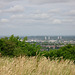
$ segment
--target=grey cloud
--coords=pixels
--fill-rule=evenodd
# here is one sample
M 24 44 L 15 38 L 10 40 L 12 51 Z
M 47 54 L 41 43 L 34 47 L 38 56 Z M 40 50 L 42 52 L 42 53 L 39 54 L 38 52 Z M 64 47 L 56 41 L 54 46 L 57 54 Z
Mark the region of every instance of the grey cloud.
M 45 13 L 41 13 L 43 14 L 33 14 L 30 16 L 36 19 L 45 19 L 49 18 L 49 15 Z
M 50 32 L 56 34 L 56 36 L 59 32 L 63 34 L 68 34 L 66 33 L 73 35 L 71 34 L 75 34 L 74 31 L 75 33 L 75 16 L 72 15 L 75 15 L 75 10 L 74 10 L 75 8 L 74 7 L 75 5 L 73 4 L 74 2 L 73 1 L 75 1 L 75 0 L 4 0 L 0 0 L 0 8 L 1 6 L 0 13 L 0 34 L 3 34 L 4 32 L 4 35 L 8 34 L 9 36 L 9 32 L 11 36 L 12 32 L 17 35 L 17 34 L 21 34 L 21 33 L 25 34 L 26 31 L 27 35 L 29 31 L 30 35 L 34 35 L 33 31 L 34 32 L 38 34 L 41 33 L 43 33 L 45 36 L 45 32 L 46 32 L 50 34 Z M 45 5 L 41 5 L 41 6 L 37 4 L 45 4 Z M 38 28 L 40 28 L 39 32 L 38 33 Z M 31 3 L 35 3 L 33 4 L 29 4 Z M 64 15 L 62 14 L 67 13 Z M 48 4 L 48 3 L 52 3 L 50 4 Z M 28 3 L 29 1 L 30 3 Z M 73 2 L 72 4 L 71 2 Z M 46 4 L 47 2 L 47 4 L 46 6 Z M 66 29 L 67 27 L 67 31 Z M 18 13 L 19 12 L 21 13 Z
M 58 9 L 52 9 L 47 12 L 51 13 L 58 13 L 62 10 Z
M 71 10 L 66 12 L 62 15 L 70 16 L 74 17 L 73 16 L 75 17 L 75 10 Z
M 75 16 L 75 10 L 71 10 L 70 12 L 67 12 L 68 15 Z
M 0 0 L 0 1 L 5 2 L 3 1 L 7 2 L 16 1 L 21 1 L 19 0 Z
M 63 19 L 62 22 L 65 23 L 71 24 L 75 22 L 74 21 L 73 19 Z
M 16 5 L 7 9 L 0 10 L 0 13 L 6 12 L 5 13 L 7 12 L 9 13 L 12 12 L 10 13 L 17 12 L 23 12 L 24 11 L 24 7 L 20 5 Z
M 4 2 L 0 1 L 0 8 L 2 8 L 6 6 L 7 4 L 8 6 L 8 2 Z
M 49 2 L 54 3 L 58 2 L 56 3 L 61 2 L 71 2 L 75 1 L 75 0 L 25 0 L 27 1 L 29 1 L 33 3 L 48 3 Z M 7 2 L 18 1 L 24 1 L 24 0 L 0 0 L 1 1 Z
M 51 3 L 56 3 L 69 2 L 75 2 L 75 0 L 29 0 L 31 4 L 32 3 L 40 4 Z
M 22 14 L 18 14 L 16 15 L 12 15 L 10 18 L 12 19 L 19 18 L 17 19 L 22 18 L 25 16 Z
M 61 24 L 62 22 L 62 21 L 58 19 L 55 19 L 51 22 L 54 24 Z
M 0 22 L 5 23 L 10 21 L 7 19 L 0 19 L 2 20 Z
M 14 19 L 27 19 L 40 20 L 48 19 L 52 16 L 50 14 L 44 13 L 40 13 L 36 14 L 27 14 L 29 15 L 25 14 L 19 14 L 13 15 L 9 18 Z

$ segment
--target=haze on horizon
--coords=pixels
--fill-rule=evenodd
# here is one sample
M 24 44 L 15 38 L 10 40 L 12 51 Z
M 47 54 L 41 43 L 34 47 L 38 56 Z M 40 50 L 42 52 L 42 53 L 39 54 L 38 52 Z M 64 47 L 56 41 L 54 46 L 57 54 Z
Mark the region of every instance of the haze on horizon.
M 0 36 L 13 35 L 11 34 L 22 36 L 31 36 L 35 35 L 33 36 L 42 35 L 53 35 L 51 36 L 58 35 L 56 36 L 61 35 L 75 35 L 75 0 L 0 0 Z

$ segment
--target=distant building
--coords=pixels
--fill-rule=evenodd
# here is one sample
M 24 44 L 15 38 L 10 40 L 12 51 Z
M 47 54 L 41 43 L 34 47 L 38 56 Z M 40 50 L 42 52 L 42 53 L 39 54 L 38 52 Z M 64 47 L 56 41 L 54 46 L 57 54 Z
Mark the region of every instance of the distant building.
M 62 36 L 58 36 L 58 40 L 61 40 L 62 38 Z
M 48 40 L 50 40 L 50 37 L 48 37 Z
M 58 37 L 58 41 L 60 39 L 59 35 Z
M 47 40 L 47 37 L 45 35 L 45 40 Z
M 62 36 L 60 36 L 60 39 L 62 39 Z

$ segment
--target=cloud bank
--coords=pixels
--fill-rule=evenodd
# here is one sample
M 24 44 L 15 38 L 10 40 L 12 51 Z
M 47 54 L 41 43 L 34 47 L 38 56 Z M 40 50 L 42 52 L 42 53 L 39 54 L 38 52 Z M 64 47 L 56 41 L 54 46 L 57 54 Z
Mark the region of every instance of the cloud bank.
M 75 0 L 0 0 L 0 35 L 9 35 L 13 34 L 18 35 L 75 35 L 75 8 Z
M 34 3 L 39 4 L 52 3 L 63 3 L 67 2 L 65 3 L 70 2 L 75 2 L 75 0 L 29 0 L 31 4 L 32 3 L 36 4 Z

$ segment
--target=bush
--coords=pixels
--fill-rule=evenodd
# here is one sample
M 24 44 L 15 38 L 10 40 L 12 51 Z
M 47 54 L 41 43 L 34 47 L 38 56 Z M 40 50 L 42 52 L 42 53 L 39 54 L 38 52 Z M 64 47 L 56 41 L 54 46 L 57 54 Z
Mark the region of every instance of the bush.
M 55 58 L 60 59 L 62 57 L 64 57 L 62 58 L 66 60 L 67 59 L 74 60 L 75 62 L 75 46 L 71 46 L 70 44 L 68 45 L 67 45 L 57 50 L 53 50 L 41 52 L 43 53 L 41 54 L 47 58 L 49 57 L 51 60 L 53 59 L 57 59 Z
M 24 37 L 22 42 L 21 40 L 22 39 L 17 36 L 18 37 L 14 37 L 14 35 L 12 35 L 8 38 L 9 37 L 1 38 L 0 41 L 0 52 L 2 55 L 3 56 L 8 56 L 12 57 L 17 56 L 15 57 L 20 56 L 25 56 L 23 55 L 30 56 L 36 56 L 37 54 L 36 53 L 40 51 L 40 46 L 39 46 L 35 44 L 31 44 L 26 42 L 27 38 L 28 37 Z

